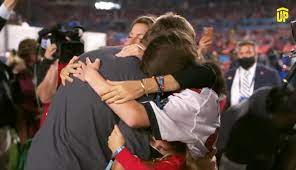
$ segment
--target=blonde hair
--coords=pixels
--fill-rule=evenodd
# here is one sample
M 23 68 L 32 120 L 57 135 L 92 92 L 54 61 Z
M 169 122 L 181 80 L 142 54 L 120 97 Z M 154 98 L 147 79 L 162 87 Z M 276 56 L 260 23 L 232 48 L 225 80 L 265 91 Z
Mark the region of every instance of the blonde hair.
M 201 158 L 195 158 L 191 155 L 189 150 L 187 148 L 186 155 L 186 164 L 185 169 L 188 170 L 215 170 L 217 169 L 216 160 L 215 155 L 214 157 L 215 151 L 212 151 L 214 152 L 208 154 Z
M 158 33 L 162 31 L 177 30 L 182 32 L 185 34 L 187 34 L 196 44 L 196 34 L 194 29 L 192 25 L 183 17 L 179 15 L 170 12 L 168 13 L 167 13 L 158 17 L 155 22 L 145 35 L 142 41 L 142 43 L 146 46 L 148 45 L 152 37 L 156 37 L 154 36 L 159 34 Z
M 198 165 L 198 161 L 193 158 L 189 151 L 190 150 L 187 150 L 186 155 L 186 169 L 191 170 L 200 170 L 199 166 Z
M 136 24 L 143 24 L 147 25 L 147 27 L 151 28 L 151 26 L 155 23 L 156 19 L 156 17 L 152 15 L 144 15 L 146 16 L 141 16 L 134 20 L 132 24 L 131 23 L 131 28 Z

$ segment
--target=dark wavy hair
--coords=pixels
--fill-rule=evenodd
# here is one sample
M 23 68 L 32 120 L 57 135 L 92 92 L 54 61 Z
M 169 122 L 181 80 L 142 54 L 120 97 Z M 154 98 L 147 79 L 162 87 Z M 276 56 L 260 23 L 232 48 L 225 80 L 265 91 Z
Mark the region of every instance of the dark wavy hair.
M 157 36 L 153 37 L 153 38 L 148 45 L 144 53 L 142 60 L 141 68 L 144 72 L 150 76 L 156 76 L 170 74 L 174 73 L 183 69 L 190 64 L 194 63 L 197 55 L 195 42 L 193 41 L 191 37 L 187 34 L 181 31 L 175 30 L 165 31 L 159 32 Z
M 219 96 L 223 94 L 226 95 L 227 93 L 225 80 L 222 72 L 219 66 L 214 62 L 206 62 L 202 65 L 212 70 L 215 74 L 216 79 L 215 80 L 213 86 L 211 87 Z

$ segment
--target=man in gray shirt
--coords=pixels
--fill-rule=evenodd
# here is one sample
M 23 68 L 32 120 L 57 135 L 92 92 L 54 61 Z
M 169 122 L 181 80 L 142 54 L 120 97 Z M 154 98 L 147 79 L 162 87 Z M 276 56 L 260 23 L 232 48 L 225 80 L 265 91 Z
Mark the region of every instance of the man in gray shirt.
M 74 82 L 63 87 L 60 87 L 54 99 L 50 109 L 45 123 L 33 139 L 26 164 L 26 170 L 60 170 L 64 169 L 75 170 L 83 169 L 88 170 L 93 170 L 104 169 L 108 161 L 111 157 L 111 152 L 107 146 L 107 140 L 115 124 L 118 124 L 124 135 L 127 140 L 127 147 L 141 158 L 146 160 L 150 158 L 149 139 L 147 134 L 144 129 L 134 129 L 130 128 L 119 119 L 104 102 L 102 102 L 99 98 L 87 84 L 81 81 L 75 80 Z M 139 67 L 139 61 L 136 57 L 120 58 L 114 56 L 119 52 L 121 48 L 111 47 L 106 48 L 84 54 L 79 59 L 84 62 L 87 56 L 93 61 L 98 58 L 102 61 L 101 72 L 104 77 L 111 80 L 131 80 L 145 78 Z

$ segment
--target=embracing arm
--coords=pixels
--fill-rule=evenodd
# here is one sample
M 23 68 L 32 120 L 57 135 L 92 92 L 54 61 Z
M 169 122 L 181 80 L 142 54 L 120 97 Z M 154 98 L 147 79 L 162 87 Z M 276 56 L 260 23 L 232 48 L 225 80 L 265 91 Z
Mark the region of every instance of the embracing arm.
M 144 106 L 136 101 L 135 100 L 131 100 L 121 104 L 111 103 L 107 103 L 112 110 L 127 124 L 131 127 L 146 127 L 150 126 L 150 122 L 148 114 Z M 101 96 L 107 92 L 108 92 L 111 87 L 108 83 L 96 70 L 87 68 L 85 72 L 85 79 L 100 97 Z M 171 97 L 171 101 L 172 105 L 176 105 L 181 106 L 183 107 L 174 107 L 170 110 L 157 110 L 160 112 L 164 112 L 160 115 L 166 116 L 167 114 L 167 119 L 165 117 L 164 120 L 168 120 L 170 119 L 170 118 L 169 114 L 174 113 L 180 113 L 184 111 L 184 105 L 183 105 L 184 99 L 181 99 L 181 101 Z M 194 113 L 194 109 L 189 107 L 188 110 L 189 113 Z M 172 125 L 176 122 L 172 121 Z M 177 102 L 178 104 L 174 103 Z
M 131 127 L 149 127 L 149 120 L 145 109 L 143 105 L 138 102 L 134 100 L 132 100 L 121 104 L 108 104 L 108 105 L 125 123 Z M 97 71 L 88 69 L 87 73 L 86 74 L 85 79 L 98 95 L 101 96 L 107 91 L 110 86 L 107 82 Z
M 205 65 L 193 64 L 185 69 L 175 73 L 168 75 L 164 76 L 164 91 L 174 91 L 179 89 L 192 88 L 200 88 L 207 87 L 211 88 L 215 83 L 216 75 L 212 69 Z M 143 80 L 144 88 L 141 85 L 141 81 L 137 80 L 117 82 L 108 82 L 113 86 L 102 96 L 102 100 L 108 103 L 123 103 L 130 100 L 136 99 L 142 96 L 146 93 L 156 93 L 159 88 L 154 78 L 147 78 Z
M 145 127 L 149 127 L 150 125 L 149 119 L 146 111 L 143 105 L 138 102 L 134 100 L 121 104 L 109 104 L 109 106 L 125 123 L 129 126 L 134 128 Z
M 216 77 L 215 73 L 212 69 L 208 67 L 203 65 L 193 64 L 185 69 L 169 75 L 164 76 L 164 80 L 165 84 L 164 89 L 165 92 L 178 90 L 179 89 L 192 88 L 196 88 L 211 87 L 214 83 Z M 146 78 L 144 82 L 145 82 L 145 87 L 147 92 L 150 93 L 156 93 L 158 90 L 158 86 L 154 78 Z
M 150 124 L 149 118 L 146 110 L 144 106 L 136 101 L 134 100 L 130 100 L 130 101 L 120 104 L 111 103 L 107 103 L 114 112 L 126 123 L 130 126 L 133 127 L 148 127 Z M 99 66 L 96 69 L 91 68 L 92 63 L 89 61 L 88 57 L 86 61 L 88 66 L 86 66 L 82 63 L 81 62 L 84 76 L 85 79 L 94 90 L 100 96 L 104 95 L 106 92 L 111 91 L 108 89 L 112 88 L 106 80 L 95 70 L 99 68 Z M 97 61 L 98 66 L 100 61 Z
M 174 91 L 179 89 L 192 88 L 197 88 L 210 87 L 214 84 L 216 76 L 214 71 L 210 68 L 204 65 L 201 65 L 195 64 L 190 66 L 185 69 L 172 74 L 173 75 L 168 75 L 164 76 L 165 83 L 164 90 L 165 91 Z M 148 85 L 147 83 L 149 93 L 153 93 L 157 92 L 158 88 L 158 87 L 153 77 L 146 80 L 150 83 Z
M 183 128 L 176 128 L 177 121 L 183 119 L 183 116 L 189 117 L 193 117 L 197 111 L 195 107 L 191 104 L 196 102 L 195 92 L 188 90 L 182 92 L 175 96 L 170 96 L 168 102 L 163 109 L 158 108 L 154 102 L 149 102 L 142 104 L 134 100 L 131 100 L 121 104 L 114 104 L 107 103 L 110 108 L 129 126 L 135 128 L 143 127 L 147 127 L 151 126 L 154 135 L 159 139 L 164 139 L 170 141 L 175 141 L 192 140 L 190 134 L 189 136 Z M 95 70 L 90 70 L 86 71 L 85 79 L 98 95 L 101 96 L 111 87 L 106 80 Z M 181 124 L 179 127 L 183 127 Z M 168 135 L 170 134 L 176 134 L 174 135 Z

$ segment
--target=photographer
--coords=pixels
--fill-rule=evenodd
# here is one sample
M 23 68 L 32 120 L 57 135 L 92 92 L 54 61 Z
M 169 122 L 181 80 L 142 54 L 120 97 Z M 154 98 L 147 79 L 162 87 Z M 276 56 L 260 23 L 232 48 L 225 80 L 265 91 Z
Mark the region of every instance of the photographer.
M 37 86 L 36 93 L 39 98 L 43 104 L 43 112 L 45 111 L 47 112 L 48 107 L 52 97 L 53 97 L 56 91 L 58 84 L 58 60 L 54 60 L 53 55 L 56 51 L 56 45 L 54 44 L 48 47 L 44 55 L 44 59 L 39 65 L 37 75 Z M 45 78 L 42 80 L 43 76 Z
M 60 72 L 69 62 L 74 64 L 74 61 L 78 60 L 78 57 L 74 57 L 71 61 L 70 59 L 75 55 L 79 55 L 83 53 L 83 44 L 80 39 L 81 39 L 82 34 L 80 30 L 84 29 L 76 22 L 70 22 L 64 26 L 59 24 L 49 29 L 45 29 L 40 32 L 39 33 L 41 40 L 41 48 L 46 51 L 43 56 L 44 58 L 40 63 L 37 70 L 37 88 L 36 92 L 43 105 L 43 111 L 42 116 L 40 121 L 40 125 L 42 125 L 47 115 L 47 112 L 52 99 L 55 94 L 57 89 L 61 82 L 59 76 Z

